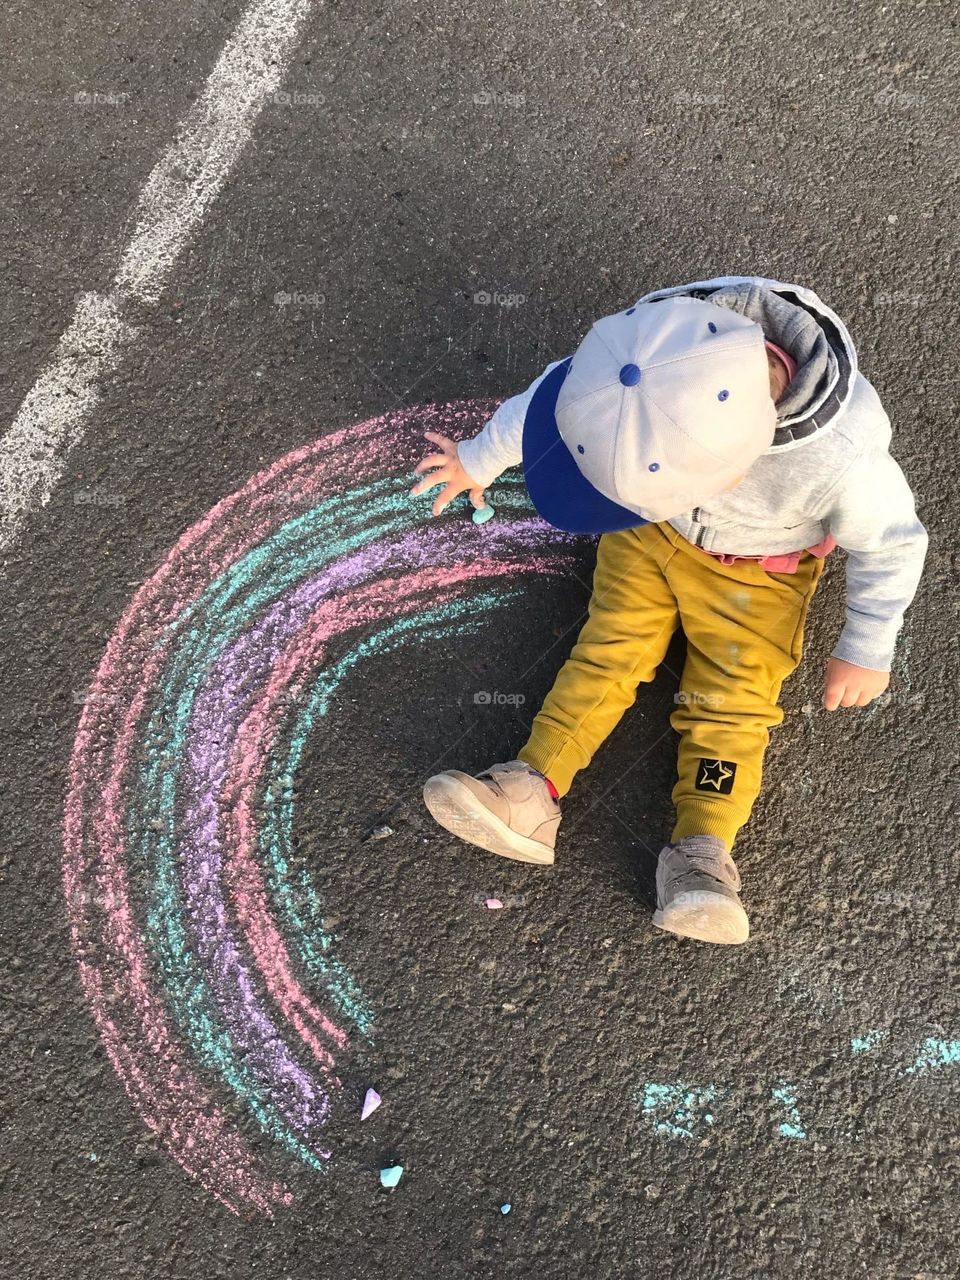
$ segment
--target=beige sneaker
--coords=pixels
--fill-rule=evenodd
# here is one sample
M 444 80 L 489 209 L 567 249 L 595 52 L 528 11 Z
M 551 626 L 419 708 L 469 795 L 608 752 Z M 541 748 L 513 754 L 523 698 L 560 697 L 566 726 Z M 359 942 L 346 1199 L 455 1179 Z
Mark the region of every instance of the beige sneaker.
M 683 837 L 675 844 L 667 844 L 660 853 L 656 875 L 657 907 L 652 921 L 656 927 L 685 937 L 722 944 L 743 944 L 749 938 L 749 922 L 738 896 L 741 885 L 739 872 L 723 841 L 714 836 L 697 834 Z
M 424 786 L 423 795 L 427 808 L 439 824 L 464 840 L 496 854 L 520 861 L 549 865 L 554 862 L 555 839 L 561 816 L 559 804 L 551 795 L 543 776 L 522 760 L 493 764 L 474 778 L 458 770 L 448 770 L 431 777 Z

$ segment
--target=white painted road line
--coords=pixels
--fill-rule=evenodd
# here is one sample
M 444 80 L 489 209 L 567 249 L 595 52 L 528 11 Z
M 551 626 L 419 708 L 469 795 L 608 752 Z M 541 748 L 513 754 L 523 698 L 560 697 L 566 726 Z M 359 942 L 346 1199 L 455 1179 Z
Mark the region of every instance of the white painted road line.
M 204 92 L 182 122 L 177 137 L 147 181 L 139 201 L 138 224 L 121 262 L 116 281 L 120 293 L 148 302 L 156 302 L 183 247 L 222 188 L 226 178 L 248 140 L 265 99 L 278 89 L 287 63 L 297 45 L 304 20 L 313 7 L 312 0 L 267 0 L 248 9 L 209 77 Z
M 46 502 L 62 469 L 62 458 L 82 437 L 86 420 L 99 399 L 99 382 L 116 364 L 122 347 L 130 342 L 137 331 L 121 319 L 114 297 L 89 292 L 79 300 L 72 321 L 60 339 L 51 361 L 27 394 L 8 433 L 0 441 L 0 546 L 6 548 L 33 507 Z
M 149 177 L 139 199 L 136 224 L 109 294 L 84 294 L 51 359 L 23 401 L 14 420 L 0 442 L 0 551 L 10 548 L 31 511 L 47 503 L 63 471 L 67 454 L 82 438 L 103 378 L 117 366 L 138 332 L 122 315 L 124 304 L 151 305 L 158 301 L 180 254 L 218 194 L 251 135 L 258 116 L 270 94 L 277 91 L 315 0 L 260 0 L 248 7 L 209 76 L 202 94 L 181 122 L 177 135 Z

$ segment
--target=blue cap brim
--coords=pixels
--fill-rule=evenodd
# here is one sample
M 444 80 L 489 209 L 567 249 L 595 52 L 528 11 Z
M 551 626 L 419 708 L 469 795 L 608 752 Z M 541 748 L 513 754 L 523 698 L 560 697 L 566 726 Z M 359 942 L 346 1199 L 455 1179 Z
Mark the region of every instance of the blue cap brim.
M 600 534 L 644 525 L 648 522 L 634 512 L 608 499 L 591 485 L 582 474 L 558 430 L 555 414 L 557 398 L 572 361 L 571 356 L 555 368 L 538 385 L 526 412 L 522 436 L 522 458 L 525 480 L 532 501 L 539 514 L 550 524 L 566 532 Z

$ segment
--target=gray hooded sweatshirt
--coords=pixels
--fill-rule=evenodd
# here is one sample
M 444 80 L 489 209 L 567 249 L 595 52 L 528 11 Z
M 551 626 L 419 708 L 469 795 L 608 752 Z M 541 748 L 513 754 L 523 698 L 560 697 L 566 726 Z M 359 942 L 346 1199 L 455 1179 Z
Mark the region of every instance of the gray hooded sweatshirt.
M 820 543 L 829 533 L 846 553 L 846 619 L 832 656 L 879 671 L 890 671 L 898 632 L 918 586 L 927 550 L 928 535 L 917 517 L 912 491 L 889 450 L 892 428 L 873 385 L 858 371 L 856 349 L 843 322 L 811 289 L 758 277 L 727 276 L 655 291 L 640 298 L 637 305 L 676 295 L 700 298 L 741 313 L 760 324 L 766 337 L 789 352 L 797 362 L 797 372 L 777 403 L 777 425 L 773 441 L 734 488 L 666 522 L 695 545 L 709 551 L 748 556 L 784 554 Z M 560 361 L 550 364 L 525 391 L 503 402 L 477 436 L 458 444 L 458 456 L 469 477 L 483 488 L 521 460 L 524 414 L 538 384 Z

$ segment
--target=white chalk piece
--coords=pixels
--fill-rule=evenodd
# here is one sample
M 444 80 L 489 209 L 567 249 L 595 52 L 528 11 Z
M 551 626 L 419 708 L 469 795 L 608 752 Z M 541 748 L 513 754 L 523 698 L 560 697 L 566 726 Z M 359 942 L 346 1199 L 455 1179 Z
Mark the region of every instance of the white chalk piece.
M 387 1188 L 392 1188 L 397 1186 L 403 1174 L 403 1166 L 397 1165 L 384 1168 L 380 1170 L 380 1179 L 381 1185 Z
M 369 1117 L 381 1104 L 381 1097 L 377 1091 L 372 1088 L 368 1088 L 364 1098 L 360 1120 L 362 1121 Z
M 490 520 L 495 514 L 495 509 L 488 504 L 480 508 L 474 509 L 472 517 L 474 523 L 478 525 L 482 524 Z

